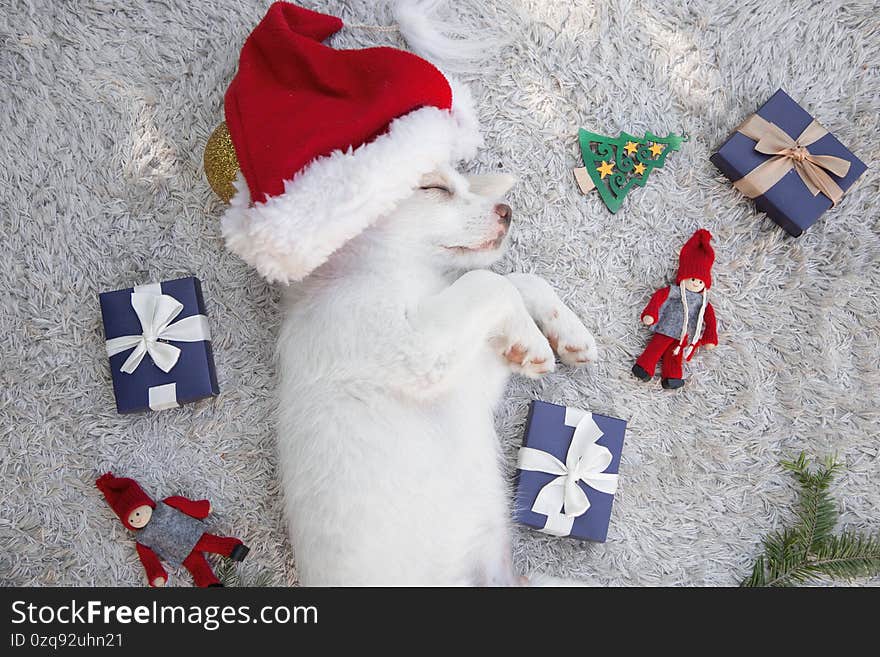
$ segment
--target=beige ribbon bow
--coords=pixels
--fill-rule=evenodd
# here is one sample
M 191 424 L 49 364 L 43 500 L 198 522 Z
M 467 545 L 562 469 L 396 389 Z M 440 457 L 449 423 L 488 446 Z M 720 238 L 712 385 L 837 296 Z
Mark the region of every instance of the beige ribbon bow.
M 814 155 L 806 148 L 829 132 L 814 119 L 795 140 L 778 126 L 754 113 L 736 130 L 756 141 L 755 150 L 762 153 L 775 156 L 764 162 L 739 180 L 734 182 L 734 187 L 750 199 L 764 194 L 778 182 L 793 168 L 813 195 L 823 192 L 836 205 L 844 195 L 843 189 L 825 172 L 829 171 L 839 177 L 846 176 L 850 167 L 850 162 L 838 157 L 826 155 Z

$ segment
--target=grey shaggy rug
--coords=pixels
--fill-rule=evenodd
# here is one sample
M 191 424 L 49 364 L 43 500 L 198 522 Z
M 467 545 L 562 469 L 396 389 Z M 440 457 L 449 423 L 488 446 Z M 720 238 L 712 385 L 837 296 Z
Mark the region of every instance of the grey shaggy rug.
M 753 0 L 614 0 L 594 3 L 541 0 L 461 0 L 451 10 L 470 26 L 489 26 L 511 36 L 511 43 L 470 76 L 488 141 L 471 171 L 504 169 L 522 178 L 511 197 L 517 231 L 500 271 L 533 271 L 549 279 L 598 337 L 602 361 L 585 372 L 563 368 L 540 382 L 516 379 L 497 418 L 510 476 L 529 401 L 534 398 L 574 405 L 629 420 L 620 484 L 607 544 L 591 544 L 515 529 L 515 558 L 521 569 L 612 585 L 734 585 L 746 574 L 765 534 L 791 520 L 796 488 L 777 463 L 803 450 L 815 456 L 837 453 L 847 468 L 834 487 L 844 526 L 868 532 L 880 531 L 880 218 L 880 145 L 880 18 L 875 1 Z M 273 443 L 273 344 L 279 324 L 278 293 L 223 247 L 218 223 L 223 207 L 203 179 L 201 149 L 222 115 L 222 98 L 244 39 L 266 10 L 268 1 L 169 0 L 161 2 L 0 0 L 0 210 L 4 256 L 0 260 L 2 363 L 0 370 L 0 585 L 144 585 L 132 541 L 92 484 L 105 469 L 138 478 L 150 494 L 211 498 L 215 531 L 241 536 L 254 549 L 240 570 L 245 581 L 266 572 L 274 584 L 295 584 L 298 571 L 283 525 Z M 204 281 L 222 395 L 181 409 L 131 416 L 115 414 L 97 293 L 193 273 Z M 800 239 L 788 238 L 725 181 L 707 160 L 714 146 L 781 85 L 872 167 L 844 201 Z M 721 330 L 720 347 L 693 360 L 686 389 L 672 394 L 633 379 L 628 370 L 649 336 L 637 319 L 651 292 L 674 274 L 677 250 L 698 226 L 714 232 L 717 257 L 713 295 Z M 688 132 L 693 138 L 612 216 L 595 196 L 580 196 L 569 170 L 578 164 L 576 130 L 581 126 L 603 134 Z M 388 23 L 384 10 L 367 1 L 314 0 L 304 3 L 356 23 Z M 395 34 L 348 29 L 330 41 L 339 48 L 402 43 Z M 189 585 L 188 574 L 171 574 L 171 585 Z

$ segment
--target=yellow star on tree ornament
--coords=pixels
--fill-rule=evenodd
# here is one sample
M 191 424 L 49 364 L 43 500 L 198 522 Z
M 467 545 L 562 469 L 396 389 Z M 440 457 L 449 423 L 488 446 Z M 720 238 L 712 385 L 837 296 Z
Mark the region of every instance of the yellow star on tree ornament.
M 638 175 L 643 175 L 646 169 L 645 165 L 641 163 L 638 164 L 634 166 L 634 173 Z
M 636 153 L 638 149 L 638 144 L 632 141 L 628 141 L 624 147 L 624 151 L 629 155 Z
M 655 142 L 649 149 L 652 154 L 655 158 L 659 156 L 664 150 L 664 146 Z
M 613 174 L 614 162 L 607 162 L 603 160 L 600 166 L 596 169 L 600 174 L 602 180 L 608 175 Z

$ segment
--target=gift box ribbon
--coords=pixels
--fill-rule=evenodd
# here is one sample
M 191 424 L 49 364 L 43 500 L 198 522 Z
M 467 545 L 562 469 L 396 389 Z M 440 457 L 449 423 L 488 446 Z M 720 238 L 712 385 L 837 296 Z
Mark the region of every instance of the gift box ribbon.
M 557 475 L 554 479 L 540 489 L 531 511 L 548 517 L 543 531 L 561 536 L 569 536 L 575 519 L 588 511 L 591 505 L 586 494 L 579 484 L 581 482 L 601 492 L 614 495 L 617 487 L 618 474 L 603 472 L 611 464 L 613 457 L 609 449 L 595 442 L 604 435 L 590 413 L 586 413 L 577 423 L 564 463 L 551 454 L 534 448 L 522 447 L 519 452 L 519 469 Z
M 210 332 L 207 317 L 200 313 L 172 323 L 185 306 L 172 296 L 152 291 L 138 291 L 137 287 L 131 295 L 131 304 L 141 324 L 142 334 L 122 336 L 107 340 L 106 345 L 107 355 L 111 356 L 133 348 L 132 352 L 122 366 L 121 371 L 128 374 L 133 373 L 141 363 L 145 355 L 149 354 L 156 366 L 167 373 L 177 364 L 181 349 L 164 341 L 192 342 L 210 340 Z
M 795 139 L 774 123 L 754 114 L 736 130 L 742 134 L 756 141 L 755 150 L 761 153 L 774 156 L 761 164 L 739 180 L 734 182 L 734 187 L 749 198 L 755 198 L 764 194 L 778 182 L 793 168 L 813 195 L 823 192 L 836 205 L 845 193 L 826 171 L 842 178 L 849 172 L 850 161 L 834 156 L 812 154 L 807 148 L 829 132 L 815 120 Z

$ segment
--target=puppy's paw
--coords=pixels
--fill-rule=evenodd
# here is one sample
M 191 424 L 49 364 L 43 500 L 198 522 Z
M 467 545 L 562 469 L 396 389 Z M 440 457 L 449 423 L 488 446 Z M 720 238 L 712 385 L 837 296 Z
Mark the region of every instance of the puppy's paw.
M 575 314 L 568 307 L 561 305 L 553 310 L 545 317 L 538 319 L 543 331 L 552 348 L 558 355 L 561 361 L 567 365 L 575 367 L 596 361 L 598 357 L 598 352 L 595 340 L 589 331 Z
M 502 341 L 502 355 L 508 362 L 514 372 L 530 378 L 537 378 L 554 370 L 555 366 L 554 354 L 547 340 L 535 324 L 530 320 L 517 330 L 510 331 Z

